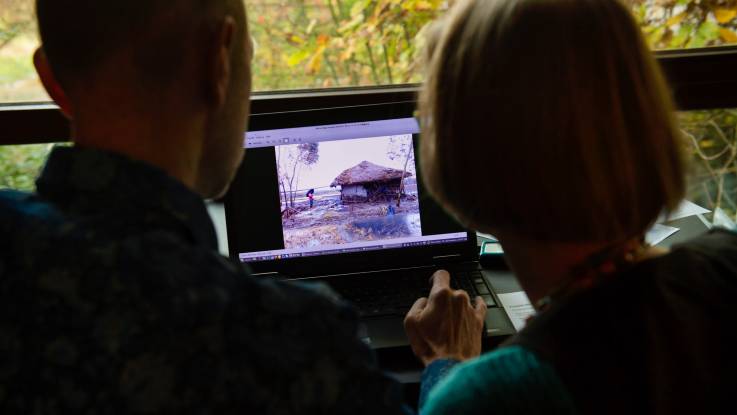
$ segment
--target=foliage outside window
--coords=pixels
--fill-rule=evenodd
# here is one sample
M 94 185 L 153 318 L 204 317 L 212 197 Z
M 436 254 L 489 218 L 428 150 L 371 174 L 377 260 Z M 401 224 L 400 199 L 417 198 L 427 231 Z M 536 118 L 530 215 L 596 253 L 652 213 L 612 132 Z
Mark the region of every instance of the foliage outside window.
M 455 0 L 247 0 L 252 36 L 257 47 L 254 63 L 254 87 L 258 91 L 377 85 L 421 82 L 422 69 L 418 64 L 427 25 L 447 10 Z M 737 43 L 737 0 L 627 0 L 652 49 L 663 49 L 706 47 Z M 685 112 L 680 119 L 693 154 L 694 177 L 689 195 L 709 208 L 722 208 L 734 218 L 737 213 L 737 174 L 735 160 L 737 149 L 737 110 Z M 0 102 L 43 101 L 48 100 L 34 72 L 31 57 L 38 42 L 33 15 L 34 0 L 0 0 Z M 30 189 L 49 147 L 45 146 L 0 147 L 0 187 Z
M 255 83 L 258 90 L 270 90 L 406 83 L 421 81 L 421 69 L 418 65 L 419 56 L 424 44 L 424 30 L 429 23 L 444 13 L 453 1 L 431 0 L 317 0 L 288 1 L 288 8 L 269 0 L 250 0 L 249 5 L 254 37 L 259 47 L 256 54 Z M 655 49 L 692 48 L 724 45 L 737 42 L 737 0 L 627 0 L 649 43 Z
M 733 221 L 737 222 L 737 109 L 725 109 L 727 110 L 699 111 L 682 113 L 679 118 L 683 134 L 691 154 L 691 166 L 690 183 L 688 192 L 691 199 L 712 210 L 722 209 Z
M 449 3 L 439 0 L 320 0 L 290 1 L 291 7 L 283 7 L 270 0 L 253 0 L 248 2 L 252 23 L 252 33 L 257 45 L 254 74 L 256 89 L 273 90 L 313 87 L 331 87 L 412 83 L 420 81 L 419 55 L 423 45 L 423 29 L 447 9 Z
M 39 100 L 48 100 L 39 83 L 32 64 L 32 53 L 38 43 L 33 15 L 34 11 L 34 0 L 0 0 L 0 103 Z
M 697 48 L 737 43 L 737 1 L 733 0 L 629 0 L 636 18 L 640 24 L 650 44 L 654 49 Z
M 46 157 L 52 146 L 50 145 L 31 145 L 27 146 L 0 146 L 0 189 L 6 188 L 28 191 L 33 190 L 35 186 L 34 182 L 42 167 Z
M 254 87 L 259 91 L 413 83 L 421 81 L 421 69 L 418 64 L 426 26 L 449 8 L 455 0 L 251 0 L 247 0 L 253 38 L 258 47 L 254 66 Z M 737 43 L 737 0 L 627 0 L 653 49 L 706 47 Z M 34 0 L 0 0 L 0 102 L 43 101 L 49 100 L 36 77 L 31 60 L 32 53 L 38 42 L 33 14 Z

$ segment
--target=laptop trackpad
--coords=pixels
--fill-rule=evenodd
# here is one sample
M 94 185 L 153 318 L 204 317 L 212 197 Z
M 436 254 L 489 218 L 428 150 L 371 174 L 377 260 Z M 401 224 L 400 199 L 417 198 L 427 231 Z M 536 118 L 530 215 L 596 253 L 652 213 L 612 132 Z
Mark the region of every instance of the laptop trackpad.
M 374 349 L 407 346 L 409 343 L 404 330 L 403 323 L 403 319 L 399 318 L 388 318 L 386 319 L 371 319 L 362 321 L 364 326 L 359 334 L 362 339 Z

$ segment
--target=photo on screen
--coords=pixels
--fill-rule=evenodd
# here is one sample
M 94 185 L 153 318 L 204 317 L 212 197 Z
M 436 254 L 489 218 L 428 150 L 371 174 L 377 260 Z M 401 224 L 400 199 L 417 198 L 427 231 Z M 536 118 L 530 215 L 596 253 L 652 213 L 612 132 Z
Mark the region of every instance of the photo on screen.
M 395 136 L 277 146 L 276 153 L 284 245 L 286 249 L 293 249 L 337 246 L 345 244 L 422 236 L 417 178 L 412 135 Z

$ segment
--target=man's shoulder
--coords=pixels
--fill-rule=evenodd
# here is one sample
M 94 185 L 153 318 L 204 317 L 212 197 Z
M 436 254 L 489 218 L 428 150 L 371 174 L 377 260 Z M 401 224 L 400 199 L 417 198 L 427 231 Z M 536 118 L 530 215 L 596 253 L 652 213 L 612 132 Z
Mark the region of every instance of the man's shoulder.
M 8 209 L 14 206 L 24 202 L 30 197 L 32 196 L 32 194 L 25 192 L 9 189 L 0 189 L 0 208 L 4 209 Z
M 60 215 L 52 205 L 39 198 L 37 194 L 5 189 L 0 190 L 0 224 L 16 224 L 20 221 L 29 220 L 37 221 L 42 220 L 60 220 Z
M 120 240 L 104 239 L 100 244 L 111 244 L 119 259 L 128 267 L 141 270 L 153 277 L 174 278 L 186 285 L 194 284 L 196 286 L 216 285 L 225 287 L 231 295 L 245 296 L 246 298 L 232 299 L 236 302 L 254 304 L 267 311 L 272 310 L 277 311 L 281 314 L 291 314 L 303 316 L 333 310 L 341 310 L 347 306 L 327 285 L 321 283 L 279 280 L 267 276 L 252 275 L 248 266 L 234 261 L 207 247 L 182 243 L 176 235 L 164 230 L 151 230 L 141 234 L 132 235 Z M 99 247 L 94 251 L 101 252 Z
M 333 343 L 337 339 L 357 339 L 358 329 L 358 320 L 357 313 L 351 305 L 343 300 L 325 284 L 312 282 L 276 281 L 269 278 L 246 275 L 237 278 L 236 282 L 239 287 L 237 297 L 233 298 L 232 308 L 236 320 L 244 322 L 245 326 L 255 333 L 262 333 L 268 337 L 282 337 L 286 339 L 300 339 L 301 347 L 306 350 L 314 347 L 316 351 L 323 350 L 324 345 Z M 292 346 L 283 343 L 279 348 Z M 258 316 L 258 320 L 251 320 L 252 316 Z M 238 314 L 244 311 L 253 315 Z M 244 327 L 237 323 L 236 327 Z
M 50 374 L 87 390 L 93 396 L 111 395 L 124 407 L 199 409 L 218 406 L 221 398 L 225 408 L 250 408 L 255 413 L 335 413 L 337 408 L 359 408 L 358 413 L 366 413 L 369 408 L 399 408 L 399 394 L 394 392 L 394 382 L 377 371 L 373 354 L 359 339 L 357 313 L 324 285 L 278 281 L 249 274 L 245 269 L 209 248 L 181 243 L 173 234 L 155 230 L 118 239 L 90 232 L 85 228 L 61 239 L 62 244 L 51 243 L 38 248 L 43 252 L 24 251 L 33 259 L 21 268 L 6 268 L 0 283 L 4 310 L 13 310 L 0 319 L 0 327 L 13 331 L 5 337 L 16 339 L 21 346 L 31 339 L 20 336 L 21 332 L 33 333 L 36 342 L 70 349 L 75 356 L 96 356 L 85 366 L 99 374 L 92 380 L 83 373 L 65 373 L 66 363 L 47 353 L 31 357 L 27 364 L 47 366 Z M 198 391 L 182 397 L 168 389 L 155 397 L 145 392 L 157 388 L 162 378 L 179 390 Z M 30 379 L 8 389 L 23 399 L 36 399 L 22 391 L 35 390 L 40 386 Z M 7 378 L 15 382 L 28 367 L 21 366 Z M 20 359 L 22 346 L 9 355 Z M 56 387 L 50 387 L 50 398 L 56 399 Z
M 34 194 L 9 190 L 0 190 L 0 226 L 12 251 L 5 254 L 16 255 L 26 253 L 29 261 L 25 266 L 30 273 L 65 272 L 91 268 L 96 271 L 86 275 L 99 274 L 108 277 L 124 274 L 132 275 L 137 280 L 157 281 L 161 284 L 186 287 L 222 286 L 231 293 L 235 290 L 243 290 L 263 298 L 264 307 L 278 306 L 282 312 L 294 309 L 303 314 L 309 309 L 340 309 L 344 305 L 329 288 L 321 284 L 291 283 L 278 282 L 268 278 L 251 277 L 245 267 L 231 261 L 209 247 L 190 243 L 182 239 L 181 234 L 166 227 L 153 227 L 137 229 L 129 226 L 119 227 L 115 217 L 101 221 L 85 217 L 70 217 Z
M 0 190 L 0 233 L 2 237 L 0 241 L 0 264 L 4 257 L 11 257 L 26 249 L 36 246 L 36 239 L 42 234 L 57 233 L 62 226 L 64 221 L 63 215 L 52 205 L 44 201 L 35 194 L 11 190 Z

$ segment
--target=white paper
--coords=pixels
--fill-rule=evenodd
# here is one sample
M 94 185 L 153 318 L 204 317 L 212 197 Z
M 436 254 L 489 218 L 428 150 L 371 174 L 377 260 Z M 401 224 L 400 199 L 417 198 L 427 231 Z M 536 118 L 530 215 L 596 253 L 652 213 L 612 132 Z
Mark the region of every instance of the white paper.
M 478 232 L 477 231 L 477 236 L 494 242 L 497 241 L 497 238 L 492 235 L 484 233 Z
M 680 229 L 673 227 L 663 225 L 659 224 L 656 224 L 647 232 L 646 237 L 646 241 L 649 245 L 654 246 L 660 243 L 666 239 L 680 230 Z
M 522 292 L 513 292 L 515 293 L 503 294 L 498 294 L 499 299 L 501 302 L 503 307 L 510 319 L 514 327 L 518 331 L 525 327 L 528 319 L 536 313 L 534 308 L 527 297 L 526 293 Z
M 687 200 L 685 200 L 667 217 L 663 214 L 659 216 L 657 223 L 661 223 L 675 220 L 680 219 L 687 217 L 709 213 L 712 212 Z
M 720 207 L 715 210 L 713 221 L 713 226 L 720 227 L 732 230 L 737 230 L 737 225 Z

